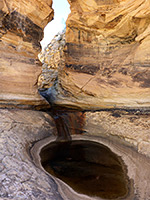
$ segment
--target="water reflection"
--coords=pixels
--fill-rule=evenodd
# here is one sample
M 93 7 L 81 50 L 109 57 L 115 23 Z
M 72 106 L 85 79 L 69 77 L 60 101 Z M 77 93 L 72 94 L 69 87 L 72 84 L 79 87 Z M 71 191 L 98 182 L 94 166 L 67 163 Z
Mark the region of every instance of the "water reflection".
M 95 196 L 107 199 L 115 199 L 119 197 L 125 197 L 128 193 L 128 187 L 129 183 L 125 167 L 121 159 L 108 148 L 101 144 L 95 142 L 84 140 L 75 140 L 71 141 L 61 142 L 56 141 L 49 144 L 42 149 L 40 153 L 41 158 L 41 162 L 46 171 L 53 175 L 57 177 L 66 183 L 76 191 L 80 193 L 85 194 L 89 196 Z

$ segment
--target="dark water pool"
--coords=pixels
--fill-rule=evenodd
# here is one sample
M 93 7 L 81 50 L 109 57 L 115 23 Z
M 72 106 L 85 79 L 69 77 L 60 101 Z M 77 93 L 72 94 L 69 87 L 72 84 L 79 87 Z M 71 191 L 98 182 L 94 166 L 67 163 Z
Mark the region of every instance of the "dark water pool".
M 126 196 L 128 193 L 128 182 L 129 184 L 128 178 L 126 174 L 126 169 L 121 159 L 115 154 L 107 147 L 101 144 L 95 142 L 83 140 L 74 140 L 67 142 L 59 142 L 55 141 L 46 146 L 41 150 L 40 154 L 42 166 L 44 167 L 46 171 L 65 182 L 76 191 L 80 193 L 85 194 L 89 196 L 95 196 L 100 197 L 106 199 L 115 199 Z

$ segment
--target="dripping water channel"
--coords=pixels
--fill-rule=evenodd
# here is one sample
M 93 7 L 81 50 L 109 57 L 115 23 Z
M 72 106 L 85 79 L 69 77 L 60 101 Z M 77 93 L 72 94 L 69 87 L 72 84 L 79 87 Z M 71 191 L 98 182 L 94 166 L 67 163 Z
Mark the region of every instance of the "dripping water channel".
M 41 163 L 43 167 L 47 172 L 63 181 L 78 193 L 87 195 L 91 197 L 99 197 L 105 199 L 119 199 L 125 197 L 129 193 L 128 189 L 129 181 L 127 175 L 127 171 L 125 166 L 121 158 L 111 151 L 109 148 L 102 144 L 96 142 L 84 140 L 72 140 L 71 135 L 76 134 L 83 134 L 84 118 L 85 116 L 83 112 L 76 111 L 70 110 L 64 110 L 56 108 L 58 109 L 53 109 L 52 114 L 56 124 L 58 135 L 56 140 L 43 147 L 40 153 Z

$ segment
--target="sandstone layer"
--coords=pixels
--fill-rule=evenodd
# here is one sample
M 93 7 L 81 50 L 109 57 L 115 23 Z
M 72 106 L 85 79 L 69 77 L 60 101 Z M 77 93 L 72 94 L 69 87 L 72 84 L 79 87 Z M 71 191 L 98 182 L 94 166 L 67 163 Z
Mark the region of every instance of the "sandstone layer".
M 1 0 L 0 3 L 0 106 L 3 107 L 15 106 L 31 107 L 35 107 L 44 103 L 43 99 L 39 96 L 37 89 L 37 81 L 38 77 L 41 72 L 41 65 L 38 59 L 38 53 L 41 51 L 40 42 L 43 37 L 43 30 L 45 26 L 53 17 L 53 11 L 51 7 L 52 1 L 48 0 L 39 1 L 33 0 L 29 1 L 25 0 L 21 1 L 15 0 Z
M 51 95 L 51 101 L 55 104 L 74 106 L 85 109 L 114 108 L 144 108 L 148 109 L 150 106 L 150 56 L 149 52 L 150 40 L 150 9 L 149 11 L 150 1 L 140 0 L 135 1 L 131 0 L 110 0 L 106 1 L 98 0 L 69 0 L 71 8 L 71 13 L 68 17 L 66 31 L 66 44 L 64 49 L 63 64 L 58 69 L 58 74 L 53 83 L 53 86 L 49 92 Z

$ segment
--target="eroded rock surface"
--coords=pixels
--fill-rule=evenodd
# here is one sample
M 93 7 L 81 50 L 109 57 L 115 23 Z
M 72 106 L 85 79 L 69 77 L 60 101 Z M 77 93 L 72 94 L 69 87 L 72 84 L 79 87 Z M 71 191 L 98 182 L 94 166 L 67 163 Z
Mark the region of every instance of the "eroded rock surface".
M 61 73 L 61 68 L 64 64 L 64 47 L 66 43 L 65 40 L 65 30 L 63 31 L 58 33 L 42 52 L 39 54 L 39 58 L 43 65 L 42 68 L 42 72 L 38 80 L 38 87 L 41 88 L 47 88 L 47 89 L 53 86 L 57 81 L 58 77 L 58 73 Z
M 0 109 L 0 181 L 1 185 L 0 190 L 0 199 L 7 200 L 7 199 L 28 200 L 46 199 L 47 200 L 51 199 L 58 200 L 64 199 L 65 200 L 77 200 L 75 199 L 84 200 L 98 200 L 97 198 L 85 196 L 77 193 L 60 181 L 52 177 L 44 172 L 40 165 L 39 152 L 42 146 L 46 145 L 51 141 L 55 141 L 58 136 L 54 137 L 56 134 L 56 128 L 53 120 L 50 115 L 44 112 L 24 110 L 14 110 Z M 150 163 L 149 159 L 141 155 L 131 147 L 121 139 L 116 140 L 116 135 L 119 138 L 125 137 L 122 133 L 131 133 L 135 130 L 134 138 L 140 138 L 140 129 L 142 123 L 145 136 L 140 139 L 148 141 L 148 132 L 145 131 L 146 127 L 149 123 L 149 119 L 143 116 L 144 122 L 140 121 L 140 123 L 138 118 L 133 118 L 126 115 L 119 119 L 119 114 L 105 112 L 97 112 L 93 113 L 89 112 L 86 114 L 84 130 L 84 135 L 72 135 L 72 138 L 76 140 L 88 140 L 102 143 L 111 149 L 115 153 L 121 157 L 127 167 L 127 173 L 131 183 L 129 190 L 129 193 L 126 199 L 130 199 L 145 200 L 149 199 L 150 195 L 149 190 L 150 192 L 150 170 L 149 172 Z M 126 137 L 129 137 L 133 140 L 132 136 L 129 134 Z M 30 155 L 30 148 L 34 149 Z M 130 127 L 125 124 L 129 121 Z M 140 124 L 140 128 L 138 124 L 136 129 L 136 122 Z M 117 130 L 119 123 L 121 129 Z M 118 116 L 117 122 L 115 116 Z M 135 124 L 133 125 L 133 120 Z
M 79 142 L 85 140 L 97 142 L 104 145 L 109 148 L 120 157 L 124 162 L 127 168 L 126 172 L 129 178 L 129 183 L 130 181 L 128 193 L 125 198 L 118 198 L 115 200 L 119 199 L 130 200 L 146 200 L 150 198 L 150 173 L 149 169 L 150 165 L 150 160 L 136 152 L 134 149 L 126 144 L 123 144 L 121 140 L 117 140 L 113 137 L 102 136 L 96 137 L 98 136 L 92 136 L 87 134 L 86 136 L 76 135 L 72 136 L 73 140 L 79 140 Z M 68 186 L 58 179 L 56 179 L 60 193 L 64 198 L 64 200 L 77 200 L 75 199 L 84 200 L 102 200 L 101 198 L 91 197 L 86 196 L 82 194 L 80 194 L 74 191 Z M 38 149 L 43 147 L 48 144 L 51 145 L 49 142 L 54 142 L 56 138 L 49 137 L 49 140 L 45 141 L 40 141 L 34 145 L 34 154 L 38 159 L 39 161 L 40 157 L 41 156 L 37 155 Z M 93 152 L 93 157 L 96 158 L 97 154 Z M 47 159 L 49 155 L 53 155 L 51 154 L 45 154 L 45 155 Z M 95 126 L 95 125 L 91 123 L 91 125 Z M 57 169 L 59 170 L 59 165 Z M 39 165 L 38 162 L 37 165 Z M 76 168 L 75 165 L 74 168 Z M 88 147 L 87 150 L 88 152 Z M 106 159 L 108 158 L 107 156 Z
M 35 111 L 3 110 L 0 109 L 0 170 L 0 199 L 6 200 L 8 199 L 21 200 L 38 200 L 36 199 L 44 200 L 48 200 L 52 199 L 56 200 L 60 200 L 62 199 L 58 192 L 56 183 L 54 181 L 51 177 L 45 174 L 42 170 L 38 168 L 34 165 L 29 153 L 29 150 L 32 145 L 32 143 L 49 136 L 55 131 L 54 124 L 52 119 L 47 113 Z
M 86 120 L 85 131 L 87 131 L 90 135 L 103 137 L 109 137 L 107 138 L 114 136 L 117 138 L 121 138 L 122 142 L 125 142 L 129 144 L 135 148 L 138 152 L 144 154 L 149 157 L 150 149 L 150 137 L 149 133 L 150 127 L 150 114 L 141 114 L 138 112 L 117 111 L 102 111 L 100 112 L 86 112 Z
M 64 105 L 75 106 L 85 109 L 92 108 L 96 109 L 101 108 L 112 108 L 116 107 L 127 108 L 141 108 L 150 106 L 150 101 L 149 97 L 150 91 L 150 57 L 149 52 L 150 34 L 150 18 L 149 1 L 137 0 L 138 1 L 120 0 L 110 0 L 106 1 L 98 0 L 78 0 L 72 1 L 70 0 L 71 12 L 67 20 L 66 37 L 66 45 L 64 49 L 64 63 L 58 70 L 57 80 L 51 89 L 50 94 L 53 95 L 52 101 L 56 104 Z
M 37 81 L 38 77 L 41 72 L 41 65 L 39 61 L 37 56 L 41 49 L 40 42 L 43 37 L 43 30 L 46 24 L 52 19 L 53 15 L 53 11 L 51 8 L 52 0 L 35 1 L 37 0 L 28 1 L 24 0 L 23 1 L 11 0 L 1 0 L 0 3 L 0 106 L 3 107 L 15 106 L 34 107 L 45 103 L 38 93 L 37 90 Z

